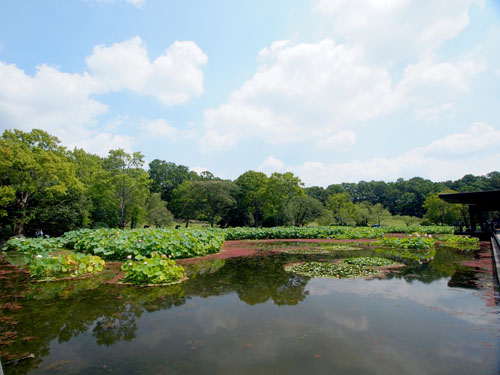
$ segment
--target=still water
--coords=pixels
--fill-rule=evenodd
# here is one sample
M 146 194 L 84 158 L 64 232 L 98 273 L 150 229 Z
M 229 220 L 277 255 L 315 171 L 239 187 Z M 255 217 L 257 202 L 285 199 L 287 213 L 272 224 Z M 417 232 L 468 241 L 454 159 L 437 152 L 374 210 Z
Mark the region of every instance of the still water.
M 385 251 L 369 248 L 311 255 L 269 252 L 276 248 L 322 247 L 320 245 L 297 243 L 248 244 L 263 251 L 262 255 L 198 262 L 189 266 L 190 279 L 185 283 L 169 287 L 143 288 L 104 284 L 99 278 L 68 282 L 30 284 L 3 265 L 4 275 L 0 280 L 0 324 L 2 361 L 6 374 L 325 374 L 498 374 L 500 367 L 498 304 L 498 286 L 494 285 L 491 273 L 471 262 L 480 255 L 462 253 L 442 247 L 432 254 Z M 309 260 L 331 260 L 349 256 L 383 256 L 402 261 L 408 266 L 390 272 L 385 278 L 341 280 L 298 276 L 283 271 L 284 264 Z M 33 354 L 34 358 L 12 361 Z

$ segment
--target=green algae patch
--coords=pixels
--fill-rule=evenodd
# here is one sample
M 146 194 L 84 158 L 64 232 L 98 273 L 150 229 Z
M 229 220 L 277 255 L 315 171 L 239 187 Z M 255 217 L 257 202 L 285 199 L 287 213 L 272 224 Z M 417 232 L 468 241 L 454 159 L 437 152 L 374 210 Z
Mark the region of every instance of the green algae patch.
M 288 249 L 281 250 L 281 252 L 289 254 L 309 255 L 318 254 L 328 254 L 332 252 L 339 251 L 348 251 L 361 250 L 361 248 L 347 245 L 339 244 L 334 245 L 302 248 Z
M 306 262 L 304 263 L 285 266 L 285 271 L 295 273 L 303 276 L 329 278 L 336 278 L 340 279 L 349 278 L 349 279 L 371 277 L 382 273 L 381 271 L 373 267 L 370 267 L 358 265 L 352 265 L 344 263 L 316 262 Z
M 370 278 L 376 276 L 383 276 L 388 268 L 402 267 L 404 264 L 385 258 L 375 257 L 358 257 L 354 258 L 347 258 L 340 262 L 307 262 L 289 265 L 285 266 L 285 271 L 295 273 L 303 276 L 329 278 L 347 279 L 362 278 Z
M 371 267 L 383 267 L 400 266 L 401 264 L 390 259 L 378 257 L 358 257 L 354 258 L 347 258 L 343 260 L 343 263 L 351 265 L 355 265 Z

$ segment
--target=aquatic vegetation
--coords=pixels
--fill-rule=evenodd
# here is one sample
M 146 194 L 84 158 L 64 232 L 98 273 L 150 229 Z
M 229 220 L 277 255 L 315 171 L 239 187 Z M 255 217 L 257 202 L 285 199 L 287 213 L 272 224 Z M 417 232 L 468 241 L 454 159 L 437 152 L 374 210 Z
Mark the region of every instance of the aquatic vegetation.
M 380 271 L 373 267 L 369 267 L 360 265 L 354 265 L 343 263 L 319 262 L 306 262 L 304 263 L 291 265 L 285 267 L 285 271 L 294 273 L 305 276 L 316 277 L 341 278 L 360 278 L 373 276 L 380 273 Z
M 43 255 L 41 254 L 34 256 L 29 264 L 29 270 L 31 277 L 37 279 L 72 278 L 87 274 L 95 274 L 100 272 L 103 270 L 105 263 L 99 256 L 70 253 L 65 254 L 51 255 Z
M 439 226 L 435 225 L 431 226 L 411 225 L 413 226 L 384 226 L 383 229 L 388 233 L 399 233 L 410 234 L 415 232 L 427 234 L 451 234 L 455 231 L 453 226 Z
M 184 268 L 173 260 L 168 258 L 165 254 L 160 254 L 156 252 L 149 257 L 150 258 L 139 255 L 136 257 L 136 261 L 130 260 L 126 262 L 121 266 L 121 270 L 125 272 L 124 280 L 133 284 L 139 285 L 144 284 L 166 284 L 178 282 L 185 278 L 186 274 Z
M 361 248 L 343 244 L 322 244 L 327 246 L 315 246 L 320 244 L 314 244 L 314 247 L 288 248 L 281 251 L 288 254 L 305 254 L 303 255 L 312 254 L 327 254 L 338 251 L 349 251 L 360 250 Z M 310 245 L 309 243 L 305 246 Z
M 65 241 L 61 238 L 33 238 L 17 237 L 13 237 L 4 244 L 3 250 L 10 251 L 16 251 L 16 252 L 28 255 L 44 253 L 55 251 L 64 247 Z
M 204 255 L 219 252 L 224 241 L 224 234 L 222 230 L 209 228 L 205 229 L 150 229 L 143 229 L 126 230 L 110 229 L 84 230 L 69 232 L 64 235 L 68 247 L 83 252 L 89 252 L 102 256 L 107 259 L 125 260 L 128 255 L 147 255 L 157 252 L 175 258 L 184 258 Z
M 391 266 L 400 265 L 400 263 L 393 261 L 394 260 L 378 257 L 357 257 L 355 258 L 347 258 L 343 260 L 343 264 L 344 263 L 351 265 L 369 266 L 374 267 L 386 267 Z
M 461 236 L 455 235 L 447 235 L 438 237 L 438 240 L 444 242 L 444 245 L 462 250 L 467 251 L 479 250 L 480 246 L 479 245 L 479 239 L 474 237 Z
M 385 237 L 375 242 L 376 246 L 377 245 L 394 248 L 413 249 L 429 249 L 435 247 L 435 241 L 433 238 L 419 235 L 415 235 L 417 236 L 405 238 Z
M 240 240 L 247 239 L 251 240 L 266 239 L 309 239 L 322 238 L 343 239 L 380 238 L 387 232 L 380 228 L 332 226 L 330 227 L 322 226 L 324 227 L 283 227 L 261 228 L 242 227 L 228 228 L 224 230 L 225 234 L 227 240 Z

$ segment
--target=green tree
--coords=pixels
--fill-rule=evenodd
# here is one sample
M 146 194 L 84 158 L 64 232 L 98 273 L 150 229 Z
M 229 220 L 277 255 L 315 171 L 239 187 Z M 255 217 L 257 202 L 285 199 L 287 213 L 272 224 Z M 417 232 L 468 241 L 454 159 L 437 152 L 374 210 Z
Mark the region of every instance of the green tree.
M 0 186 L 2 186 L 0 201 L 3 212 L 8 211 L 15 232 L 19 235 L 23 234 L 25 225 L 34 218 L 34 213 L 32 203 L 37 196 L 43 193 L 47 196 L 58 194 L 65 195 L 69 187 L 81 188 L 81 184 L 76 177 L 74 164 L 69 160 L 65 147 L 60 146 L 58 139 L 41 130 L 34 129 L 29 133 L 18 130 L 5 130 L 0 140 Z
M 232 208 L 236 207 L 236 200 L 234 197 L 238 189 L 237 185 L 230 181 L 205 180 L 207 181 L 199 181 L 193 182 L 193 188 L 197 191 L 195 194 L 201 201 L 201 213 L 205 214 L 208 218 L 212 228 L 214 226 L 216 218 L 223 218 Z
M 136 224 L 144 213 L 144 209 L 149 190 L 150 179 L 148 173 L 142 169 L 143 161 L 143 155 L 138 152 L 136 152 L 131 155 L 121 149 L 116 150 L 110 150 L 108 157 L 104 159 L 103 164 L 104 170 L 107 171 L 107 177 L 103 181 L 108 188 L 111 189 L 115 202 L 118 207 L 119 227 L 124 228 L 130 221 L 133 228 Z
M 355 220 L 356 208 L 350 197 L 348 193 L 338 193 L 328 196 L 327 207 L 331 212 L 336 222 L 340 225 L 347 225 L 352 224 Z
M 264 210 L 265 196 L 268 178 L 263 172 L 247 171 L 241 175 L 235 180 L 235 184 L 238 186 L 240 191 L 237 202 L 240 215 L 243 219 L 243 225 L 250 224 L 254 226 L 260 226 L 263 220 Z M 251 221 L 245 220 L 249 216 L 251 217 Z
M 285 210 L 285 214 L 289 219 L 292 224 L 296 226 L 302 226 L 315 219 L 324 215 L 326 210 L 319 200 L 313 198 L 309 196 L 296 196 L 292 197 L 287 206 Z
M 170 225 L 173 221 L 173 216 L 170 212 L 167 207 L 167 203 L 161 199 L 161 193 L 153 193 L 149 198 L 147 204 L 147 212 L 146 216 L 148 224 L 151 226 L 153 225 L 159 228 Z
M 294 176 L 292 172 L 280 173 L 275 172 L 269 177 L 264 194 L 264 213 L 268 220 L 268 223 L 274 225 L 282 225 L 286 224 L 286 217 L 285 210 L 292 198 L 305 195 L 304 191 L 302 188 L 303 184 L 299 178 Z
M 452 204 L 445 201 L 439 198 L 438 194 L 430 194 L 425 200 L 423 207 L 426 211 L 425 216 L 426 219 L 433 223 L 443 225 L 453 225 L 460 220 L 461 220 L 462 216 L 461 205 L 457 204 Z M 452 190 L 448 190 L 441 193 L 455 193 L 457 192 Z
M 195 186 L 193 181 L 185 181 L 173 191 L 171 200 L 169 206 L 175 216 L 184 219 L 186 222 L 185 226 L 188 227 L 190 221 L 197 218 L 203 210 L 204 203 L 202 199 L 199 195 L 199 190 Z
M 173 191 L 185 181 L 200 179 L 196 172 L 190 171 L 188 167 L 183 165 L 178 165 L 172 162 L 168 162 L 156 159 L 149 163 L 149 170 L 148 172 L 152 181 L 151 186 L 151 192 L 156 193 L 161 193 L 162 199 L 168 202 L 172 199 Z

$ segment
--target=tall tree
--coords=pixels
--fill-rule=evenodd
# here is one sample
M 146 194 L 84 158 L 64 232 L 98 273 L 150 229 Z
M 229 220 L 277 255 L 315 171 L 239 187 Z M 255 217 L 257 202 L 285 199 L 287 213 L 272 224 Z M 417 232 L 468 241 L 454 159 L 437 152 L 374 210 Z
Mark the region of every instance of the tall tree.
M 178 165 L 172 162 L 168 162 L 156 159 L 149 163 L 149 174 L 152 181 L 151 186 L 151 192 L 156 193 L 161 193 L 162 199 L 168 202 L 172 199 L 173 191 L 185 181 L 192 180 L 198 180 L 199 177 L 196 172 L 190 171 L 188 167 L 183 165 Z
M 438 194 L 430 194 L 426 199 L 423 206 L 426 211 L 425 218 L 431 222 L 436 224 L 445 225 L 445 224 L 452 225 L 456 224 L 459 220 L 463 220 L 463 212 L 461 208 L 462 205 L 449 203 L 439 198 Z M 451 190 L 447 190 L 442 193 L 456 193 L 456 191 Z
M 25 225 L 33 218 L 33 208 L 31 204 L 36 197 L 42 193 L 48 196 L 58 193 L 64 195 L 70 187 L 81 188 L 81 184 L 76 177 L 74 165 L 69 159 L 65 148 L 61 146 L 58 139 L 41 130 L 35 129 L 28 133 L 18 130 L 5 130 L 0 140 L 0 181 L 2 195 L 0 201 L 3 205 L 3 209 L 9 211 L 15 233 L 19 235 L 23 234 Z
M 347 225 L 353 223 L 355 219 L 356 208 L 350 197 L 347 193 L 337 193 L 329 196 L 327 203 L 327 207 L 331 212 L 334 218 L 338 224 L 343 225 Z
M 237 185 L 230 181 L 225 181 L 210 180 L 206 181 L 199 181 L 193 182 L 194 189 L 198 192 L 196 194 L 202 202 L 202 213 L 208 217 L 211 227 L 214 226 L 216 218 L 221 218 L 226 215 L 229 211 L 236 206 L 236 200 L 234 197 L 238 189 Z
M 274 173 L 269 177 L 264 194 L 265 203 L 264 204 L 264 212 L 267 217 L 269 224 L 278 225 L 285 225 L 286 220 L 285 210 L 292 198 L 305 195 L 304 191 L 302 188 L 303 184 L 301 180 L 290 172 L 284 173 Z
M 256 226 L 260 226 L 263 220 L 264 210 L 265 196 L 268 178 L 263 172 L 247 171 L 238 177 L 235 181 L 240 190 L 240 193 L 238 199 L 238 209 L 242 217 L 246 218 L 249 214 L 253 220 L 247 222 L 246 221 L 242 224 L 248 224 Z
M 167 207 L 167 203 L 161 199 L 161 193 L 153 193 L 149 198 L 147 204 L 147 213 L 146 215 L 147 221 L 150 226 L 153 225 L 159 228 L 170 225 L 173 221 L 173 216 L 170 212 Z
M 119 149 L 117 150 L 110 150 L 108 157 L 104 159 L 103 166 L 108 173 L 105 183 L 112 191 L 119 210 L 119 227 L 124 228 L 126 224 L 130 221 L 132 225 L 136 224 L 139 218 L 144 212 L 144 207 L 148 196 L 150 180 L 147 172 L 142 169 L 143 161 L 143 155 L 137 151 L 130 155 L 123 150 Z
M 171 200 L 169 206 L 175 216 L 185 220 L 185 226 L 188 227 L 190 221 L 197 218 L 203 210 L 204 206 L 204 202 L 199 194 L 199 189 L 196 188 L 193 181 L 186 180 L 173 191 Z

